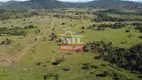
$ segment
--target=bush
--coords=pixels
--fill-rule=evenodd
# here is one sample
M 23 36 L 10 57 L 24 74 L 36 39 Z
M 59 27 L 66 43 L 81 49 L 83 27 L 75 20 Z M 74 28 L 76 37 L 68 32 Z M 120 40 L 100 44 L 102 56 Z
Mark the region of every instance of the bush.
M 14 41 L 8 38 L 6 39 L 5 40 L 0 43 L 2 44 L 9 45 L 14 42 Z
M 83 63 L 82 69 L 85 70 L 89 70 L 90 68 L 90 63 L 85 63 L 84 65 Z
M 36 28 L 38 27 L 33 25 L 29 25 L 24 27 L 26 29 L 28 29 Z
M 52 64 L 53 65 L 58 65 L 64 60 L 61 59 L 57 59 L 53 61 Z

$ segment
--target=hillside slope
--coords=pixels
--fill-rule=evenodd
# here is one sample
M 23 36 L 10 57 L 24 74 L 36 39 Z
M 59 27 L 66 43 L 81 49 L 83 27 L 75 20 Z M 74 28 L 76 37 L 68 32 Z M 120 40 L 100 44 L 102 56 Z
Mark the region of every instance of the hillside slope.
M 102 0 L 94 1 L 86 3 L 74 3 L 62 2 L 55 0 L 29 0 L 31 1 L 19 2 L 12 2 L 6 5 L 1 6 L 0 8 L 13 9 L 46 9 L 61 8 L 72 8 L 76 7 L 83 8 L 85 7 L 90 8 L 100 8 L 115 9 L 142 9 L 142 4 L 140 3 L 132 2 L 128 1 L 114 0 Z

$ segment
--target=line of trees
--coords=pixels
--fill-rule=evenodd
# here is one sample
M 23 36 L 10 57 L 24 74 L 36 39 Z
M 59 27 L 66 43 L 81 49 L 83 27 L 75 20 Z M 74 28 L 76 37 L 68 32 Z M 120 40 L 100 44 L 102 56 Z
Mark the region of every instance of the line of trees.
M 0 35 L 7 35 L 20 36 L 26 36 L 28 33 L 28 29 L 37 29 L 36 32 L 37 33 L 41 32 L 40 31 L 37 26 L 33 25 L 27 25 L 29 26 L 25 26 L 24 28 L 17 27 L 9 28 L 6 27 L 0 28 Z
M 103 14 L 107 14 L 108 13 L 113 14 L 126 15 L 142 15 L 142 11 L 141 10 L 137 10 L 134 12 L 127 12 L 123 10 L 119 9 L 106 9 L 108 10 L 98 11 L 94 12 L 94 14 L 103 13 Z
M 100 24 L 94 24 L 87 27 L 87 29 L 96 30 L 105 30 L 105 28 L 109 28 L 116 29 L 126 27 L 124 26 L 128 25 L 123 23 L 117 22 L 113 24 L 108 24 L 104 23 Z
M 17 28 L 19 27 L 11 28 L 10 29 L 5 27 L 4 28 L 0 28 L 0 35 L 10 35 L 19 36 L 23 35 L 21 36 L 26 36 L 27 35 L 27 31 L 23 28 Z
M 100 22 L 105 21 L 111 21 L 115 22 L 120 21 L 118 22 L 129 21 L 142 21 L 142 19 L 138 18 L 133 19 L 125 18 L 121 18 L 109 16 L 107 15 L 108 13 L 109 12 L 105 13 L 97 12 L 93 14 L 97 15 L 97 18 L 94 18 L 92 21 Z
M 27 10 L 10 10 L 0 9 L 0 20 L 12 19 L 26 17 L 30 17 L 35 15 L 39 15 L 40 14 L 36 11 L 31 11 L 31 12 Z

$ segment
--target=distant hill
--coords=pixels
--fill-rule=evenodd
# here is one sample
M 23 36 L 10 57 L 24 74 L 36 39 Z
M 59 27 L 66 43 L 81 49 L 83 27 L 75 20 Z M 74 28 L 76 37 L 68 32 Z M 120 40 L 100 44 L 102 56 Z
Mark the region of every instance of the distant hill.
M 13 2 L 7 5 L 1 6 L 0 8 L 13 9 L 46 9 L 59 8 L 65 7 L 64 3 L 62 2 L 61 2 L 54 0 L 30 0 L 32 1 L 18 2 Z
M 20 3 L 22 1 L 9 1 L 5 2 L 10 4 L 11 3 Z
M 4 3 L 0 2 L 0 6 Z
M 142 8 L 142 4 L 140 3 L 128 1 L 116 0 L 100 0 L 96 1 L 93 1 L 86 4 L 88 8 L 89 7 L 98 8 L 103 8 L 116 9 L 141 9 Z
M 1 6 L 0 7 L 0 8 L 13 9 L 46 9 L 61 8 L 72 8 L 76 7 L 81 8 L 87 7 L 88 8 L 100 8 L 115 9 L 142 9 L 142 3 L 132 2 L 128 1 L 114 0 L 99 0 L 86 3 L 76 3 L 62 2 L 55 0 L 29 0 L 31 1 L 19 2 L 6 2 L 9 3 L 9 4 Z
M 6 4 L 7 3 L 1 2 L 0 1 L 0 6 L 2 6 Z

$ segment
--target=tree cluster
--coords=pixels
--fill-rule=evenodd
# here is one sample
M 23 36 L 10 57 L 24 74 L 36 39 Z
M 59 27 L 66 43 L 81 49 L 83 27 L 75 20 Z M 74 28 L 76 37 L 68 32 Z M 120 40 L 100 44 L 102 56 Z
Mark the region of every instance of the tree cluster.
M 112 42 L 106 43 L 102 42 L 104 41 L 97 42 L 96 41 L 86 44 L 86 46 L 84 48 L 84 52 L 86 52 L 90 51 L 94 53 L 99 53 L 101 58 L 105 60 L 110 62 L 111 63 L 115 64 L 120 67 L 123 68 L 130 70 L 133 72 L 138 73 L 142 73 L 142 44 L 133 45 L 131 48 L 127 49 L 126 48 L 114 47 L 112 46 Z

